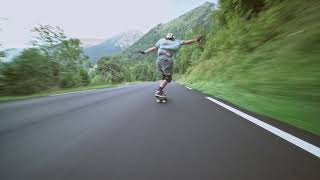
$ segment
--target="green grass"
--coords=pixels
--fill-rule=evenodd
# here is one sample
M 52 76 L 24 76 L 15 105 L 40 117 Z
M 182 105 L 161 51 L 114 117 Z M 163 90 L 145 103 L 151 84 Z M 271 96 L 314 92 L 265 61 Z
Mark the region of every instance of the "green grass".
M 115 87 L 124 85 L 140 83 L 138 82 L 134 82 L 130 83 L 126 83 L 113 85 L 94 85 L 81 87 L 65 89 L 53 90 L 51 90 L 39 93 L 29 95 L 21 96 L 0 96 L 0 103 L 3 102 L 13 101 L 20 100 L 35 98 L 39 97 L 43 97 L 55 94 L 64 93 L 81 91 L 88 90 L 97 89 L 101 89 Z
M 189 75 L 179 80 L 182 82 L 194 88 L 217 97 L 224 99 L 249 110 L 255 112 L 265 115 L 311 132 L 320 135 L 320 122 L 319 118 L 320 108 L 320 54 L 309 52 L 301 52 L 295 53 L 287 47 L 280 48 L 276 56 L 272 51 L 265 50 L 274 46 L 276 42 L 266 44 L 254 53 L 246 55 L 222 55 L 214 60 L 203 62 L 193 69 Z M 286 42 L 289 44 L 294 42 Z
M 294 3 L 287 1 L 261 14 L 257 19 L 250 21 L 242 21 L 236 20 L 230 24 L 229 29 L 224 29 L 213 36 L 209 37 L 209 39 L 199 63 L 195 64 L 189 68 L 185 76 L 180 76 L 179 81 L 189 86 L 201 91 L 226 100 L 251 111 L 259 113 L 308 131 L 320 136 L 320 122 L 319 118 L 320 110 L 320 23 L 320 3 L 315 1 L 311 5 L 302 1 L 295 0 Z
M 242 89 L 236 89 L 233 87 L 226 84 L 217 84 L 213 82 L 200 82 L 195 82 L 191 83 L 185 82 L 180 82 L 193 88 L 214 96 L 228 101 L 240 107 L 242 107 L 250 111 L 258 113 L 289 124 L 316 134 L 320 135 L 320 121 L 318 120 L 320 103 L 315 101 L 307 101 L 299 100 L 285 96 L 281 96 L 259 95 L 251 93 Z

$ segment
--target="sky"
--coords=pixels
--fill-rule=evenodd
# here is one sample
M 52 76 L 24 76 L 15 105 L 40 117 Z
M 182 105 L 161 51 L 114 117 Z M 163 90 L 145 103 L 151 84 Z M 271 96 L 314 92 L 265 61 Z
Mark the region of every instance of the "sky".
M 40 24 L 48 24 L 61 27 L 69 37 L 77 38 L 86 40 L 99 41 L 103 40 L 123 32 L 134 30 L 138 30 L 145 33 L 157 24 L 167 22 L 200 5 L 206 2 L 216 2 L 216 0 L 126 0 L 1 0 L 0 13 L 0 44 L 5 48 L 24 48 L 30 46 L 30 42 L 32 38 L 31 29 Z

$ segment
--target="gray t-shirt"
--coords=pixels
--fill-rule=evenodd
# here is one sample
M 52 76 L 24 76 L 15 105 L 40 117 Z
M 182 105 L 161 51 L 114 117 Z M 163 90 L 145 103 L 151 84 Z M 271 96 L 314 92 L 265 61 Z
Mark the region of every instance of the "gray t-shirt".
M 164 38 L 161 38 L 155 45 L 155 46 L 158 50 L 158 56 L 163 55 L 165 55 L 171 58 L 172 57 L 174 56 L 183 43 L 185 41 L 181 40 L 168 40 Z

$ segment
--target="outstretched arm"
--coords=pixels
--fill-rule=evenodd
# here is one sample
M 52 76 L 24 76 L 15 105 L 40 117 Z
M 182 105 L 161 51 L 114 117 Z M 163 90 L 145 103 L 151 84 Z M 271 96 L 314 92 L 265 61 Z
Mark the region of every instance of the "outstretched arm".
M 200 42 L 202 40 L 203 36 L 201 36 L 199 37 L 194 39 L 186 40 L 183 42 L 183 45 L 187 45 L 192 44 L 196 42 Z
M 147 53 L 156 51 L 158 49 L 156 47 L 153 47 L 149 48 L 147 50 L 143 51 L 142 50 L 137 53 L 146 54 Z

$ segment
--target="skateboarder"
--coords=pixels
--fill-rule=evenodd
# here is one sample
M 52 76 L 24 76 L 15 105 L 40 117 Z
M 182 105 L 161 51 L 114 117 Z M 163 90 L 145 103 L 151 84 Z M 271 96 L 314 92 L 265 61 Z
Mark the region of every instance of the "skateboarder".
M 155 93 L 155 97 L 160 98 L 165 98 L 166 96 L 163 91 L 167 84 L 171 82 L 172 78 L 173 66 L 173 62 L 172 58 L 176 53 L 181 46 L 182 45 L 187 45 L 192 44 L 196 42 L 199 42 L 202 38 L 202 36 L 199 37 L 195 39 L 187 40 L 179 40 L 175 39 L 175 37 L 173 33 L 168 33 L 165 37 L 165 38 L 160 39 L 155 45 L 155 46 L 148 49 L 144 51 L 139 51 L 139 53 L 144 54 L 158 50 L 158 57 L 156 61 L 156 64 L 158 69 L 162 75 L 162 79 L 160 82 L 159 88 L 158 89 Z

